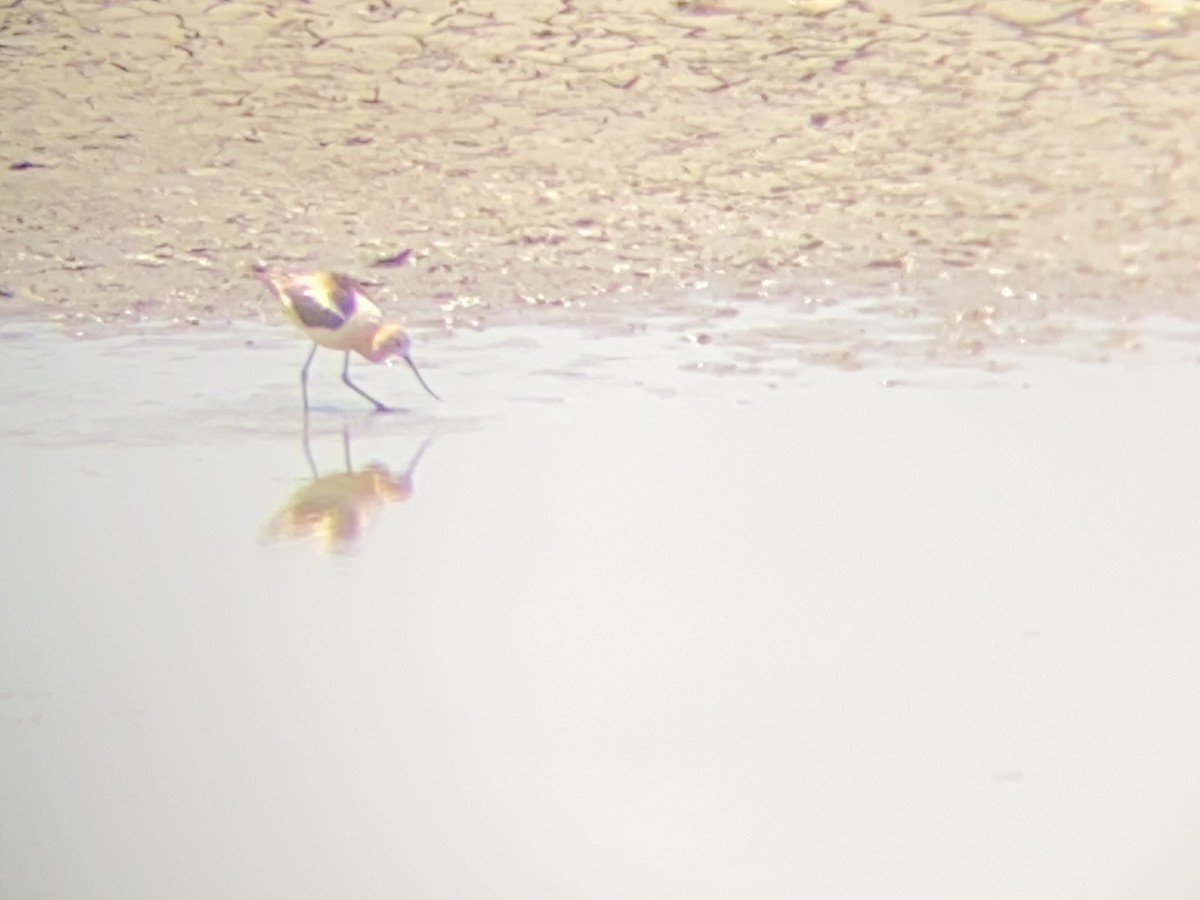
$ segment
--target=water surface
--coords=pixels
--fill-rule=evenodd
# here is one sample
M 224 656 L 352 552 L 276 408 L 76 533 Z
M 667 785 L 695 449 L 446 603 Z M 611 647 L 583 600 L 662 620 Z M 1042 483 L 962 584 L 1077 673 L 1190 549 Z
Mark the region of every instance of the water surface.
M 801 375 L 705 374 L 684 342 L 663 355 L 562 330 L 504 329 L 424 343 L 416 358 L 445 403 L 435 404 L 402 369 L 354 367 L 365 387 L 412 410 L 379 418 L 337 382 L 337 356 L 318 357 L 306 455 L 296 371 L 305 353 L 290 332 L 246 326 L 207 336 L 148 332 L 84 342 L 12 325 L 0 356 L 0 500 L 10 516 L 0 547 L 0 895 L 18 897 L 467 897 L 1193 897 L 1200 884 L 1193 848 L 1200 837 L 1196 568 L 1200 378 L 1190 360 L 1085 365 L 1029 356 L 1005 372 L 804 369 Z

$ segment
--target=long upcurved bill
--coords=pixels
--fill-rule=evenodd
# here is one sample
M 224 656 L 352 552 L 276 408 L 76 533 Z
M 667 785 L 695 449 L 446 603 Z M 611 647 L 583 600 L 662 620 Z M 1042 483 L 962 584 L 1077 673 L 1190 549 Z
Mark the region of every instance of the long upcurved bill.
M 401 356 L 415 374 L 422 387 L 433 397 L 440 401 L 441 399 L 426 383 L 412 360 L 408 355 Z

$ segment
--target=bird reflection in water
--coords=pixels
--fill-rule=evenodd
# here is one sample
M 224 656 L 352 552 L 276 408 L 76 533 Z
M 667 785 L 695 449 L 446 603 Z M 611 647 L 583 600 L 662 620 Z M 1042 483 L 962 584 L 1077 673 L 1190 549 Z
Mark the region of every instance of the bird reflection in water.
M 264 529 L 264 538 L 270 540 L 314 539 L 326 554 L 343 555 L 355 552 L 363 535 L 385 504 L 406 501 L 412 494 L 415 469 L 432 440 L 432 436 L 425 438 L 403 472 L 395 473 L 380 462 L 372 462 L 356 472 L 351 459 L 350 436 L 346 426 L 341 427 L 345 471 L 320 476 L 310 445 L 308 417 L 304 417 L 302 439 L 303 451 L 312 475 L 311 481 L 297 488 Z

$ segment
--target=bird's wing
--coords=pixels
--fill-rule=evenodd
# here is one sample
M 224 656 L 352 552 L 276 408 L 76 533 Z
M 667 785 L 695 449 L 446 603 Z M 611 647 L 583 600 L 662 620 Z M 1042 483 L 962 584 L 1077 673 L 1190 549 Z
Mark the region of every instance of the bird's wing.
M 329 281 L 330 297 L 331 302 L 348 318 L 356 312 L 358 306 L 357 299 L 360 295 L 365 296 L 365 292 L 360 284 L 348 276 L 336 273 L 331 273 Z
M 349 317 L 350 313 L 343 311 L 341 302 L 335 302 L 335 296 L 316 290 L 316 286 L 303 281 L 299 281 L 279 286 L 281 298 L 302 324 L 308 327 L 335 330 L 341 327 Z

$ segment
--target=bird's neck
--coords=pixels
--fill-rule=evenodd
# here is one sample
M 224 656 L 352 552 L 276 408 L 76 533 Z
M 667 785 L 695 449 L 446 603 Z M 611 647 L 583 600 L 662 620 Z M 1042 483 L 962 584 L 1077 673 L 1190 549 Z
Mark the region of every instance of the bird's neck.
M 387 350 L 375 347 L 372 340 L 367 339 L 356 349 L 358 353 L 373 363 L 381 363 L 390 355 Z
M 360 355 L 374 363 L 380 362 L 383 356 L 376 342 L 380 327 L 378 323 L 371 323 L 359 322 L 346 326 L 353 329 L 347 336 L 348 340 L 345 348 Z

